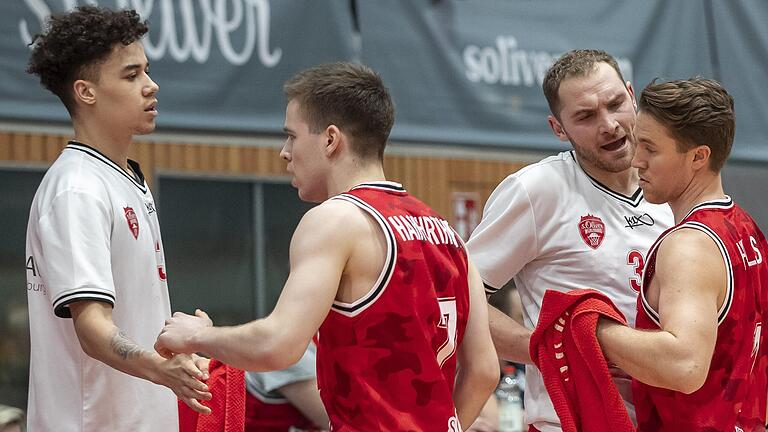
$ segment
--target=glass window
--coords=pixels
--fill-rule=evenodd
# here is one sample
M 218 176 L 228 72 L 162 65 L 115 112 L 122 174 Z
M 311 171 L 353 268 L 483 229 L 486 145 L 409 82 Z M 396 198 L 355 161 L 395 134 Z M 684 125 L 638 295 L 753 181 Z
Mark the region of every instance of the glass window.
M 255 318 L 253 214 L 252 184 L 248 182 L 213 181 L 209 180 L 161 178 L 157 190 L 157 201 L 166 259 L 170 295 L 173 310 L 193 313 L 196 307 L 205 310 L 218 326 L 246 322 Z
M 44 173 L 39 171 L 15 170 L 3 169 L 0 173 L 0 238 L 0 324 L 0 403 L 26 409 L 30 344 L 26 291 L 25 258 L 25 244 L 26 228 L 31 202 Z
M 167 264 L 172 309 L 192 313 L 196 307 L 206 310 L 217 325 L 223 325 L 243 323 L 268 314 L 274 307 L 288 275 L 289 267 L 288 251 L 291 237 L 300 218 L 312 206 L 299 200 L 297 192 L 288 184 L 161 177 L 156 192 Z

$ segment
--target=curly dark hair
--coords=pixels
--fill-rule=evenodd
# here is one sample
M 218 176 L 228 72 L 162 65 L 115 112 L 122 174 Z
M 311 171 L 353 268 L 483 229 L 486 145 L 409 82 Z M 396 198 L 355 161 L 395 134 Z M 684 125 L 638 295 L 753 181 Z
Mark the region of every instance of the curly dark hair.
M 96 71 L 93 66 L 105 61 L 117 43 L 127 46 L 141 38 L 149 30 L 146 21 L 141 21 L 137 12 L 133 10 L 114 11 L 103 7 L 81 6 L 70 12 L 51 16 L 47 24 L 47 31 L 43 34 L 35 35 L 32 42 L 34 46 L 28 65 L 27 72 L 39 76 L 42 85 L 60 98 L 70 114 L 74 113 L 74 102 L 71 90 L 72 83 L 78 79 L 88 79 L 93 80 L 97 78 Z

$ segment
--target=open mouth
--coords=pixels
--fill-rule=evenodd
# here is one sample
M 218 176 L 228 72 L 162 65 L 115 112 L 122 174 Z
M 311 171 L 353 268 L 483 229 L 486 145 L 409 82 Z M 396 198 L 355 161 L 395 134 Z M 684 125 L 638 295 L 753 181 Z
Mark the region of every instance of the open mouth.
M 614 141 L 600 147 L 604 150 L 609 151 L 614 151 L 619 149 L 622 148 L 626 141 L 626 136 Z
M 157 112 L 157 102 L 154 102 L 143 111 L 147 112 Z

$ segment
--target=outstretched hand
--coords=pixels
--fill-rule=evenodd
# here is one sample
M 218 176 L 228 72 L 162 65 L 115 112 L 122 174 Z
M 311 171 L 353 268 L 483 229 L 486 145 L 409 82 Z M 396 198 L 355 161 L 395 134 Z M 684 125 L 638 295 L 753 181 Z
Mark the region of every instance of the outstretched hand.
M 171 389 L 177 397 L 195 411 L 202 414 L 211 414 L 211 409 L 200 402 L 211 400 L 212 396 L 208 387 L 204 382 L 208 377 L 208 367 L 207 362 L 201 361 L 201 357 L 194 355 L 179 354 L 160 362 L 159 372 L 154 381 Z
M 204 311 L 197 309 L 194 316 L 179 312 L 174 313 L 173 316 L 165 321 L 165 325 L 159 335 L 155 344 L 155 350 L 161 355 L 166 358 L 170 358 L 177 353 L 190 354 L 197 351 L 193 345 L 195 335 L 206 328 L 214 326 L 211 320 Z

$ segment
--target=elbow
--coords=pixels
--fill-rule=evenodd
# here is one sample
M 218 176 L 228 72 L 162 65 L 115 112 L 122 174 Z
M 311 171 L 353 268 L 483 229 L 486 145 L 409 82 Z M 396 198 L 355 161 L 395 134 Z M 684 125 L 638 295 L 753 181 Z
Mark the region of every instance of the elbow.
M 246 370 L 255 371 L 269 371 L 285 369 L 295 364 L 300 360 L 306 349 L 307 343 L 302 344 L 282 337 L 271 338 L 270 343 L 267 343 L 260 347 L 260 354 L 251 357 L 257 361 L 250 365 Z
M 473 383 L 472 387 L 484 393 L 490 394 L 496 387 L 499 381 L 500 371 L 498 358 L 494 356 L 486 356 L 485 360 L 481 362 L 475 361 L 478 359 L 473 359 L 473 361 L 463 367 L 460 366 L 460 371 L 466 367 L 464 372 Z
M 492 393 L 497 386 L 499 382 L 500 373 L 500 369 L 498 359 L 494 359 L 492 366 L 488 367 L 484 372 L 483 381 L 487 384 L 486 390 Z
M 667 384 L 662 386 L 669 389 L 686 394 L 694 393 L 702 387 L 706 381 L 709 370 L 709 363 L 705 364 L 695 361 L 687 361 L 672 369 L 673 373 L 666 378 Z
M 87 356 L 98 360 L 96 351 L 92 349 L 91 345 L 88 342 L 81 339 L 79 342 L 80 342 L 80 346 L 82 350 Z

